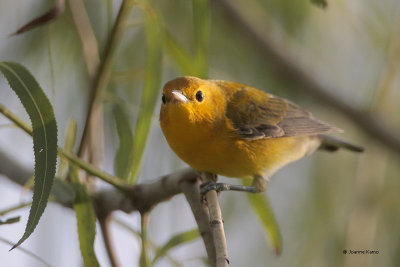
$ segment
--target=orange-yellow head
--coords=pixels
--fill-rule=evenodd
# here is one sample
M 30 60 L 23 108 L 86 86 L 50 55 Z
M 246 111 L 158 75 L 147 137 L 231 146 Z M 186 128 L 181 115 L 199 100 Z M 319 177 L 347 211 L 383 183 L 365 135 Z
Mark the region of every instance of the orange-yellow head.
M 160 119 L 162 125 L 166 123 L 170 120 L 178 120 L 183 123 L 189 123 L 203 125 L 208 123 L 212 123 L 223 115 L 225 103 L 224 93 L 220 89 L 220 88 L 211 82 L 194 77 L 185 76 L 187 77 L 180 77 L 170 81 L 164 86 L 162 98 L 163 103 L 161 108 Z

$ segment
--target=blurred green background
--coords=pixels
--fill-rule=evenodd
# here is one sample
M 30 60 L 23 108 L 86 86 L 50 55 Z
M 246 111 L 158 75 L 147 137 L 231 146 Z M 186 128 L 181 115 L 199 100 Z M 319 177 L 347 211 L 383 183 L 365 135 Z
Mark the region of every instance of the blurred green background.
M 190 75 L 241 82 L 289 99 L 310 110 L 317 117 L 345 130 L 339 137 L 366 147 L 366 152 L 360 155 L 342 151 L 333 154 L 320 152 L 287 166 L 271 178 L 267 193 L 282 233 L 283 249 L 281 257 L 275 257 L 261 225 L 252 211 L 244 194 L 224 193 L 220 196 L 231 266 L 400 266 L 400 180 L 399 149 L 373 137 L 352 118 L 306 88 L 307 83 L 284 68 L 276 57 L 262 46 L 240 20 L 234 18 L 225 1 L 164 0 L 160 1 L 140 1 L 133 7 L 126 31 L 116 51 L 110 84 L 102 99 L 104 103 L 104 130 L 105 150 L 102 168 L 113 173 L 114 156 L 119 144 L 113 112 L 116 103 L 124 108 L 135 130 L 146 71 L 146 48 L 145 10 L 152 10 L 160 23 L 163 49 L 161 85 L 177 76 Z M 400 2 L 395 0 L 329 1 L 325 10 L 305 0 L 230 0 L 229 2 L 250 25 L 295 68 L 314 81 L 323 90 L 361 113 L 370 114 L 396 137 L 400 138 Z M 90 86 L 81 44 L 67 3 L 65 13 L 50 23 L 20 35 L 9 37 L 17 29 L 50 8 L 54 1 L 0 0 L 0 61 L 15 61 L 26 66 L 38 80 L 54 106 L 62 145 L 68 119 L 75 118 L 78 122 L 78 137 L 83 131 Z M 46 211 L 36 231 L 24 245 L 54 266 L 78 266 L 80 257 L 73 213 L 53 203 Z M 149 135 L 138 178 L 139 183 L 146 183 L 186 166 L 169 148 L 160 130 L 158 116 L 161 94 L 160 86 Z M 194 228 L 195 224 L 187 204 L 181 195 L 156 207 L 150 218 L 150 240 L 161 245 L 174 234 Z M 109 0 L 85 0 L 85 5 L 102 55 L 121 2 Z M 33 166 L 31 139 L 9 125 L 7 120 L 0 117 L 0 148 L 29 169 Z M 136 266 L 141 244 L 117 224 L 113 224 L 113 238 L 122 266 Z M 201 240 L 174 250 L 171 254 L 185 266 L 204 266 L 199 258 L 206 255 Z M 8 252 L 9 246 L 0 242 L 0 258 L 10 266 L 43 266 L 19 251 Z M 0 207 L 6 207 L 20 201 L 22 189 L 6 179 L 0 179 Z M 2 77 L 0 83 L 0 101 L 24 119 L 29 120 L 22 107 Z M 0 236 L 15 241 L 25 225 L 0 226 Z M 117 212 L 114 216 L 139 230 L 140 224 L 137 214 L 128 215 Z M 103 266 L 109 266 L 101 240 L 96 240 L 96 251 Z M 344 255 L 343 250 L 367 250 L 379 250 L 377 255 Z M 16 213 L 26 220 L 28 209 Z M 172 266 L 169 261 L 163 260 L 156 266 Z M 240 184 L 240 180 L 220 178 L 224 181 Z M 30 200 L 26 193 L 22 198 Z

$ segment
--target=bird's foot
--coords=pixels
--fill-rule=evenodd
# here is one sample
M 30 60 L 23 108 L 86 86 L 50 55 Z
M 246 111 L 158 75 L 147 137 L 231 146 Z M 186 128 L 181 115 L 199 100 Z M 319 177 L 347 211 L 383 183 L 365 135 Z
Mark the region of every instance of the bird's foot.
M 234 185 L 226 183 L 217 183 L 210 181 L 212 182 L 207 182 L 202 184 L 200 187 L 200 194 L 204 196 L 207 192 L 211 190 L 215 190 L 218 193 L 224 191 L 237 191 L 253 193 L 258 193 L 258 191 L 254 186 L 250 186 Z

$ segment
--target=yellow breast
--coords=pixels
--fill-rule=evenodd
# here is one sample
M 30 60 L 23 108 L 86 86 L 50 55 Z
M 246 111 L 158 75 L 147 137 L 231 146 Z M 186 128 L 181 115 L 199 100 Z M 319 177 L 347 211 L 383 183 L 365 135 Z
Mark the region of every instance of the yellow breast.
M 160 119 L 160 124 L 167 141 L 170 146 L 179 157 L 196 170 L 214 173 L 230 177 L 245 178 L 250 178 L 256 174 L 269 176 L 284 165 L 301 157 L 308 151 L 310 142 L 304 142 L 310 138 L 306 136 L 298 137 L 272 138 L 268 139 L 250 140 L 243 140 L 235 133 L 232 125 L 224 117 L 200 123 L 190 120 L 191 115 L 189 111 L 185 112 L 176 105 L 171 105 L 161 110 Z

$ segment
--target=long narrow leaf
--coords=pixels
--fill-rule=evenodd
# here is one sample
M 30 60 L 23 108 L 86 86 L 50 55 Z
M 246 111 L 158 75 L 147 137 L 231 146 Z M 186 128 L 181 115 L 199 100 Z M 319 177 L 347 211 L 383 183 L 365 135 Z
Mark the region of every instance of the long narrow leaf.
M 268 199 L 265 194 L 247 194 L 250 203 L 254 211 L 258 216 L 263 225 L 264 228 L 267 234 L 267 236 L 274 249 L 275 255 L 280 255 L 282 248 L 282 240 L 280 230 L 278 224 L 276 220 Z
M 77 124 L 75 120 L 74 119 L 70 119 L 68 125 L 64 143 L 64 150 L 72 152 L 75 142 L 76 138 L 76 134 Z M 66 177 L 69 167 L 69 162 L 63 158 L 60 158 L 60 162 L 59 164 L 57 176 L 63 181 Z
M 0 220 L 0 225 L 9 224 L 11 224 L 16 223 L 20 221 L 20 216 L 15 216 L 17 217 L 12 217 L 7 219 L 4 221 Z
M 24 235 L 13 247 L 14 248 L 18 246 L 31 235 L 39 221 L 46 207 L 51 190 L 55 174 L 57 151 L 57 127 L 53 109 L 47 97 L 37 82 L 27 69 L 20 64 L 9 62 L 0 62 L 0 70 L 6 78 L 11 87 L 17 95 L 27 112 L 32 123 L 33 133 L 33 141 L 35 161 L 35 182 L 33 192 L 33 198 L 32 205 L 29 216 Z
M 199 233 L 198 229 L 194 229 L 176 235 L 169 239 L 161 248 L 157 249 L 155 256 L 152 263 L 155 264 L 158 260 L 167 255 L 168 252 L 172 249 L 182 244 L 190 242 L 198 238 L 199 237 Z
M 196 71 L 195 76 L 202 78 L 207 78 L 208 74 L 208 51 L 210 31 L 210 15 L 209 0 L 193 0 L 193 14 L 194 22 L 195 44 L 195 61 Z
M 96 232 L 96 218 L 90 197 L 85 186 L 80 181 L 78 170 L 77 166 L 70 166 L 69 171 L 69 177 L 70 177 L 75 195 L 73 206 L 76 214 L 78 234 L 82 258 L 85 267 L 94 267 L 99 265 L 94 249 L 94 244 Z M 65 147 L 66 151 L 71 152 L 75 143 L 76 133 L 76 122 L 71 119 L 68 125 Z
M 100 266 L 97 259 L 94 248 L 94 244 L 96 232 L 96 218 L 94 210 L 89 196 L 86 187 L 80 183 L 78 174 L 78 170 L 74 165 L 70 169 L 70 174 L 72 182 L 74 187 L 75 193 L 74 208 L 76 215 L 77 221 L 77 225 L 80 247 L 82 257 L 83 261 L 85 267 L 91 267 Z
M 151 120 L 158 97 L 161 83 L 162 50 L 162 31 L 160 25 L 159 19 L 155 11 L 148 6 L 145 7 L 146 14 L 146 42 L 147 40 L 146 71 L 144 85 L 141 101 L 140 109 L 136 126 L 133 147 L 133 157 L 131 171 L 131 176 L 129 182 L 134 183 L 140 167 L 142 157 L 145 147 L 151 123 Z
M 130 170 L 130 165 L 132 161 L 133 149 L 132 151 L 133 141 L 133 135 L 131 127 L 129 118 L 126 113 L 122 106 L 118 103 L 116 103 L 113 109 L 114 119 L 115 119 L 118 136 L 119 140 L 119 146 L 116 153 L 114 163 L 114 172 L 117 177 L 120 177 L 126 180 L 129 178 Z
M 178 67 L 180 71 L 183 75 L 191 75 L 195 76 L 196 74 L 196 69 L 193 63 L 193 59 L 192 58 L 182 45 L 180 45 L 174 36 L 170 33 L 166 31 L 164 41 L 167 53 L 169 54 L 175 63 Z
M 35 18 L 27 23 L 21 27 L 14 33 L 11 35 L 15 35 L 23 33 L 35 28 L 43 25 L 54 20 L 65 12 L 65 0 L 58 0 L 47 12 Z

